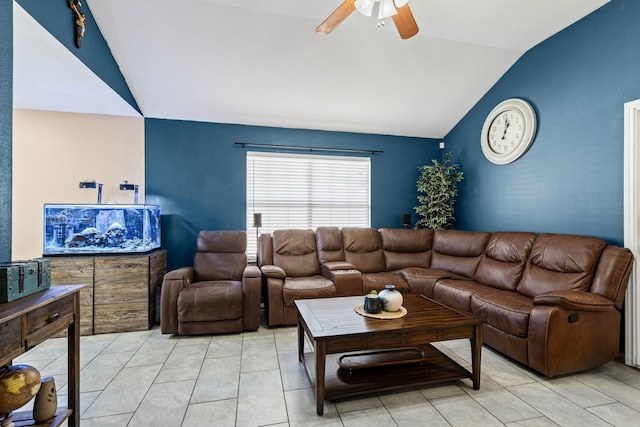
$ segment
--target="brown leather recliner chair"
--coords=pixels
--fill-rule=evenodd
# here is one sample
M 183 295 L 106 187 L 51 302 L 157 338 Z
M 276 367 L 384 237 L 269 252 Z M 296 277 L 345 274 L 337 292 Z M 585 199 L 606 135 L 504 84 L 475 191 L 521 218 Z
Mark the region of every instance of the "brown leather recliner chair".
M 197 238 L 197 249 L 193 267 L 184 267 L 169 272 L 164 276 L 161 292 L 161 332 L 167 334 L 191 335 L 238 332 L 258 329 L 260 321 L 260 299 L 261 275 L 258 266 L 247 266 L 247 236 L 245 231 L 201 231 Z

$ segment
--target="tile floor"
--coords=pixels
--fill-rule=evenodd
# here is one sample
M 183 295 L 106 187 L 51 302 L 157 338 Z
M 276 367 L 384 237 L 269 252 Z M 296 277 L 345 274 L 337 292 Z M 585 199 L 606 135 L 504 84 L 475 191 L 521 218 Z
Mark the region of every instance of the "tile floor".
M 157 330 L 88 336 L 81 338 L 81 427 L 147 426 L 160 427 L 242 426 L 513 426 L 640 426 L 640 371 L 616 361 L 591 371 L 550 380 L 508 360 L 487 347 L 483 348 L 481 389 L 475 392 L 468 380 L 436 386 L 412 388 L 391 392 L 383 392 L 337 401 L 326 401 L 324 417 L 315 414 L 315 399 L 306 374 L 297 359 L 295 327 L 269 329 L 263 326 L 256 332 L 221 336 L 181 337 L 163 335 Z M 40 370 L 42 375 L 53 375 L 59 390 L 59 403 L 66 403 L 66 338 L 48 340 L 13 362 L 30 364 Z M 457 340 L 437 344 L 441 349 L 466 366 L 470 365 L 469 340 Z

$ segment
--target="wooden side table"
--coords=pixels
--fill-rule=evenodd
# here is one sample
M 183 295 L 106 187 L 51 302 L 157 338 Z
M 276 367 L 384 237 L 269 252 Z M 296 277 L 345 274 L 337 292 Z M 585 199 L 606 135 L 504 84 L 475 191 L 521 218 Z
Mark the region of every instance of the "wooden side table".
M 46 290 L 9 303 L 0 303 L 0 365 L 11 364 L 13 359 L 29 350 L 47 339 L 65 330 L 68 330 L 68 408 L 59 407 L 52 421 L 44 424 L 37 424 L 33 421 L 31 412 L 19 412 L 13 413 L 13 421 L 17 427 L 22 426 L 46 426 L 55 427 L 61 425 L 65 420 L 69 420 L 68 426 L 78 427 L 80 423 L 79 402 L 79 379 L 80 369 L 79 364 L 80 336 L 79 325 L 80 303 L 79 292 L 83 285 L 54 286 Z

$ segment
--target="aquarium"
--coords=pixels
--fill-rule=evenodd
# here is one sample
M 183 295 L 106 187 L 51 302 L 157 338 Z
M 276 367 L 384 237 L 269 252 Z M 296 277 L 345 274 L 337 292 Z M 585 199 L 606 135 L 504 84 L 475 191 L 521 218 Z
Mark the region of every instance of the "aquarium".
M 44 246 L 43 255 L 79 255 L 144 253 L 160 247 L 160 207 L 155 205 L 85 204 L 44 204 Z

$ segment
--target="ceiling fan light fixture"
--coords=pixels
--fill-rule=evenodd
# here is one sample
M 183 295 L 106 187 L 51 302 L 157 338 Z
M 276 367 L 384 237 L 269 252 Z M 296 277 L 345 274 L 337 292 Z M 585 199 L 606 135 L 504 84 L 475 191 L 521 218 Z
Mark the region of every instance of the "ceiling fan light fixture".
M 394 0 L 396 8 L 400 8 L 404 6 L 408 3 L 409 0 Z
M 373 8 L 376 1 L 377 0 L 359 0 L 355 1 L 355 6 L 358 11 L 365 16 L 370 17 L 372 16 Z
M 385 19 L 397 14 L 398 13 L 394 5 L 394 0 L 380 0 L 378 15 L 379 20 Z

